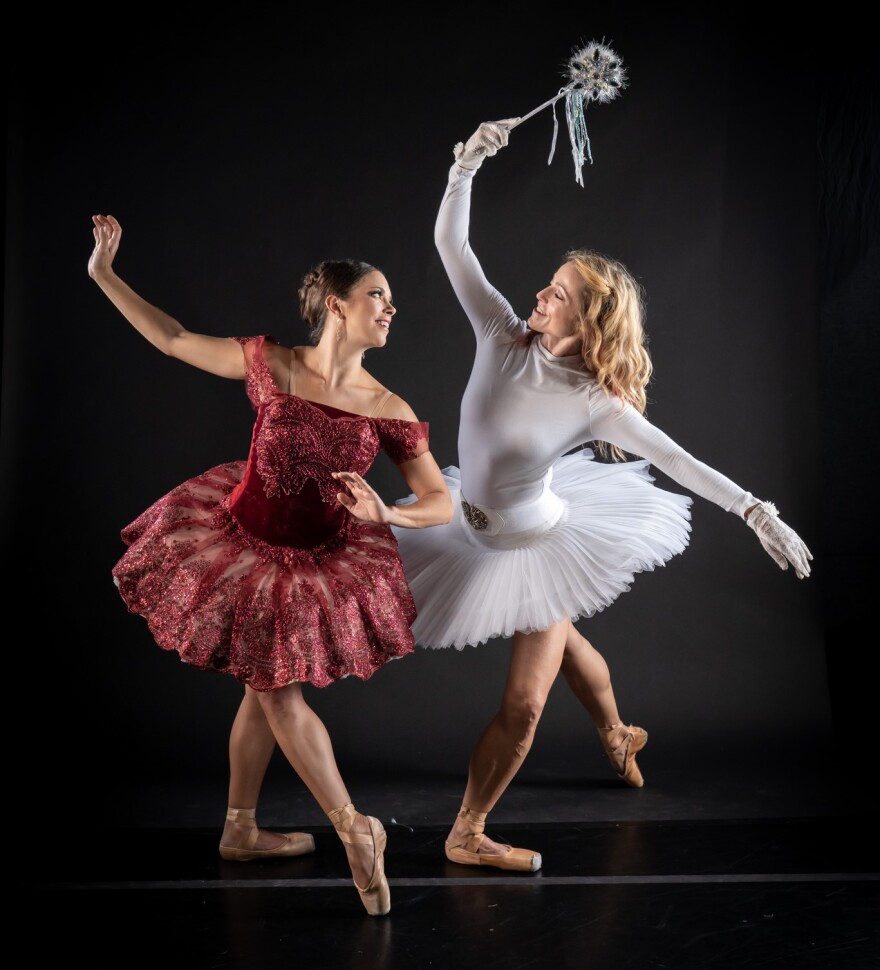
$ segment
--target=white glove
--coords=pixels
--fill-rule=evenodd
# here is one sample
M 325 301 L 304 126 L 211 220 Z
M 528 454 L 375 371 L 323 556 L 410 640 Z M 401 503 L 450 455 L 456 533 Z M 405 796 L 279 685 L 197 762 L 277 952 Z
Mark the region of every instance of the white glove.
M 505 147 L 508 143 L 510 129 L 518 122 L 518 117 L 499 121 L 482 123 L 466 143 L 457 143 L 454 149 L 454 153 L 457 163 L 460 167 L 469 171 L 474 171 L 479 168 L 485 157 L 494 155 L 501 147 Z
M 748 515 L 746 522 L 756 533 L 764 549 L 783 571 L 787 569 L 789 562 L 793 566 L 798 578 L 802 579 L 810 575 L 811 568 L 809 564 L 813 557 L 809 550 L 797 534 L 787 525 L 778 518 L 778 510 L 772 502 L 760 502 Z

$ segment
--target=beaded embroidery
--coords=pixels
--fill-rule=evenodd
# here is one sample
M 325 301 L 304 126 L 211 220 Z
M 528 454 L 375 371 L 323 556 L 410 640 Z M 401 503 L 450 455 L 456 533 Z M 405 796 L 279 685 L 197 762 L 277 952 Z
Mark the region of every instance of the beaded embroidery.
M 460 499 L 464 515 L 469 524 L 477 531 L 482 531 L 486 529 L 488 525 L 488 517 L 478 508 L 468 503 L 462 495 Z

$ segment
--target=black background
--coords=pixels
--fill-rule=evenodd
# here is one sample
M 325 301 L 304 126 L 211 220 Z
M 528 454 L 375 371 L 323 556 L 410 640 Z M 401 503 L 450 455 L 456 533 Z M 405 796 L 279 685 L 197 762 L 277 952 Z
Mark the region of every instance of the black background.
M 52 22 L 53 83 L 33 83 L 39 62 L 23 38 L 22 68 L 10 68 L 2 434 L 4 556 L 8 587 L 4 644 L 10 700 L 18 693 L 14 750 L 24 756 L 26 785 L 62 803 L 75 791 L 94 803 L 203 778 L 225 786 L 227 735 L 242 688 L 230 678 L 194 671 L 156 647 L 143 620 L 126 612 L 109 575 L 123 548 L 118 531 L 171 486 L 215 464 L 246 457 L 253 415 L 241 384 L 218 379 L 159 355 L 132 330 L 87 276 L 93 212 L 115 214 L 125 230 L 116 269 L 136 290 L 193 329 L 226 336 L 271 333 L 284 343 L 306 343 L 295 296 L 303 271 L 323 258 L 361 257 L 386 271 L 398 309 L 388 346 L 367 356 L 367 367 L 430 422 L 432 449 L 440 465 L 456 464 L 457 407 L 470 370 L 474 339 L 435 254 L 432 227 L 455 145 L 485 120 L 522 115 L 557 93 L 572 49 L 602 39 L 622 56 L 630 82 L 618 100 L 586 110 L 593 160 L 577 186 L 563 112 L 552 164 L 553 114 L 548 108 L 524 124 L 476 177 L 471 239 L 488 275 L 524 317 L 570 246 L 589 246 L 623 259 L 645 285 L 654 378 L 647 416 L 689 451 L 777 507 L 815 554 L 810 580 L 778 569 L 742 521 L 697 497 L 690 548 L 663 568 L 641 576 L 615 605 L 578 626 L 609 659 L 622 716 L 664 737 L 656 759 L 689 759 L 695 740 L 713 744 L 714 757 L 776 758 L 790 746 L 857 760 L 870 713 L 876 530 L 872 482 L 877 428 L 873 403 L 877 321 L 877 78 L 862 36 L 838 46 L 803 24 L 769 32 L 748 15 L 573 14 L 548 6 L 481 19 L 466 9 L 425 12 L 420 26 L 375 8 L 344 14 L 333 6 L 311 12 L 309 21 L 258 9 L 194 13 L 185 24 L 156 8 L 125 29 L 96 17 L 81 41 L 67 42 L 83 24 Z M 366 684 L 351 679 L 307 695 L 328 725 L 342 771 L 437 772 L 464 778 L 469 750 L 500 697 L 509 643 L 498 639 L 477 649 L 418 652 L 381 670 Z M 555 687 L 521 778 L 576 775 L 592 727 L 561 681 Z M 395 468 L 380 458 L 370 479 L 389 502 L 407 492 Z

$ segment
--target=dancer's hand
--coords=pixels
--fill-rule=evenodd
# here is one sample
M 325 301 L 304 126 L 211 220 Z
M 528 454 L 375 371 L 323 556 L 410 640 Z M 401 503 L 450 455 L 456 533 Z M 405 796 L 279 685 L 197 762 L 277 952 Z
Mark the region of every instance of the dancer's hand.
M 454 147 L 454 152 L 457 163 L 461 168 L 474 172 L 481 165 L 484 158 L 495 154 L 501 148 L 508 144 L 510 129 L 518 122 L 519 118 L 512 118 L 499 121 L 482 123 L 465 144 L 460 142 Z
M 757 534 L 762 546 L 781 569 L 786 570 L 790 562 L 798 578 L 802 579 L 810 575 L 811 569 L 809 562 L 814 558 L 796 532 L 778 518 L 778 511 L 771 502 L 762 502 L 749 512 L 746 522 Z
M 385 504 L 374 490 L 359 474 L 352 472 L 333 472 L 333 478 L 342 483 L 347 490 L 337 493 L 337 499 L 352 515 L 363 521 L 375 523 L 386 523 L 389 519 L 389 513 Z
M 94 279 L 101 275 L 110 271 L 121 241 L 122 227 L 113 215 L 92 215 L 95 245 L 88 264 L 89 276 Z

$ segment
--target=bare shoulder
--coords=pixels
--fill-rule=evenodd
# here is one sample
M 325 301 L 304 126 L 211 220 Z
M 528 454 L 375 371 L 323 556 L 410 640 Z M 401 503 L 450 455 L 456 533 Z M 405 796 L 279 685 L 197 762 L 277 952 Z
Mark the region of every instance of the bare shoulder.
M 292 355 L 297 349 L 281 345 L 272 335 L 266 335 L 263 344 L 263 354 L 267 360 L 278 361 L 288 365 Z

